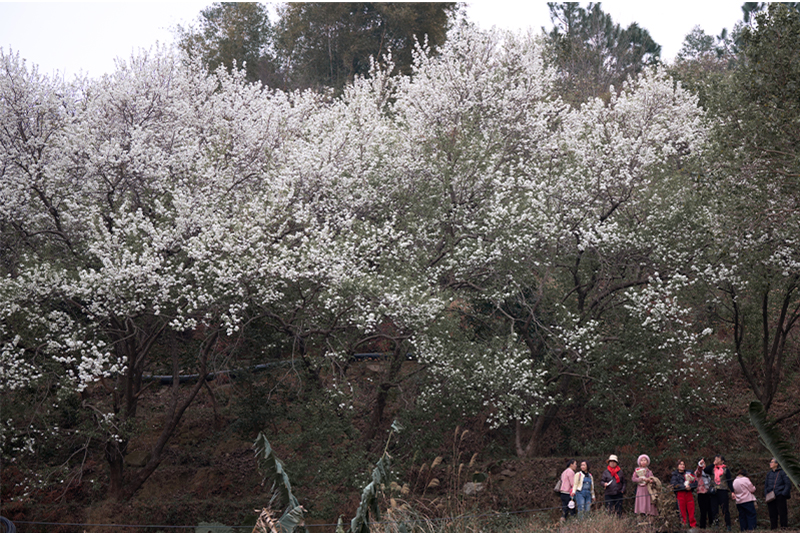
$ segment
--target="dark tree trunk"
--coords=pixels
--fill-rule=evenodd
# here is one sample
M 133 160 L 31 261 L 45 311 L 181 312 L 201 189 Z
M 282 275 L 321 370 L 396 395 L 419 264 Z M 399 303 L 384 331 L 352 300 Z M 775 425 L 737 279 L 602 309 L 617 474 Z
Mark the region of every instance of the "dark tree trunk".
M 109 467 L 109 483 L 110 481 L 109 493 L 112 498 L 117 499 L 121 496 L 124 490 L 124 458 L 127 446 L 127 442 L 120 443 L 112 438 L 107 441 L 104 448 L 104 454 Z
M 216 331 L 205 341 L 200 351 L 199 370 L 199 380 L 192 385 L 190 391 L 181 391 L 179 375 L 179 354 L 177 350 L 173 350 L 172 358 L 173 368 L 173 382 L 171 387 L 169 404 L 167 405 L 161 432 L 156 442 L 149 451 L 149 458 L 143 468 L 128 476 L 124 476 L 124 458 L 127 445 L 127 441 L 121 445 L 111 440 L 106 446 L 106 457 L 110 467 L 110 479 L 111 483 L 110 496 L 114 499 L 120 501 L 126 501 L 132 498 L 161 463 L 165 447 L 177 429 L 184 413 L 191 404 L 203 386 L 208 373 L 207 366 L 209 355 L 215 348 L 215 346 L 220 332 Z
M 735 353 L 742 372 L 757 399 L 763 404 L 767 412 L 771 407 L 782 381 L 787 341 L 800 320 L 800 306 L 792 304 L 796 299 L 795 294 L 798 289 L 797 279 L 795 277 L 781 295 L 779 311 L 776 317 L 772 312 L 774 304 L 770 303 L 772 287 L 767 286 L 761 295 L 761 305 L 760 358 L 747 356 L 746 327 L 745 310 L 740 306 L 736 292 L 732 289 L 727 290 L 732 302 Z M 750 359 L 758 359 L 752 367 Z
M 533 431 L 527 440 L 527 444 L 523 445 L 523 436 L 524 428 L 518 420 L 515 425 L 515 438 L 516 450 L 518 457 L 530 457 L 543 453 L 544 435 L 558 414 L 560 408 L 560 404 L 553 404 L 546 407 L 541 415 L 537 416 L 534 423 Z M 560 379 L 559 388 L 560 396 L 564 397 L 569 388 L 572 378 L 568 375 L 562 375 Z
M 397 384 L 405 357 L 402 342 L 396 342 L 383 382 L 378 387 L 369 427 L 366 437 L 368 441 L 373 440 L 377 435 L 382 423 L 389 393 Z

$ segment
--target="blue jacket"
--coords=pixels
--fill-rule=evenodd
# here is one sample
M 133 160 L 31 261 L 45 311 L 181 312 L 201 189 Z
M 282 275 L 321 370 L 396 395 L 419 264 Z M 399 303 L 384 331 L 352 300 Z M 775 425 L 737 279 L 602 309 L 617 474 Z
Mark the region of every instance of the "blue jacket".
M 790 496 L 791 484 L 786 473 L 780 468 L 774 471 L 770 470 L 766 476 L 764 495 L 774 490 L 776 496 L 783 496 L 788 499 Z

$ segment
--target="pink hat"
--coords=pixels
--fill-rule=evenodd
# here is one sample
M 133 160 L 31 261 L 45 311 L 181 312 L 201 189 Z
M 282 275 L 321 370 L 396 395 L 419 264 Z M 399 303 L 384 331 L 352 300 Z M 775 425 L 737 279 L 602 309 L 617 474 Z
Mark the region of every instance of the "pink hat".
M 642 458 L 645 458 L 647 461 L 648 466 L 651 462 L 649 456 L 645 454 L 643 454 L 639 456 L 637 460 L 637 465 L 640 463 Z

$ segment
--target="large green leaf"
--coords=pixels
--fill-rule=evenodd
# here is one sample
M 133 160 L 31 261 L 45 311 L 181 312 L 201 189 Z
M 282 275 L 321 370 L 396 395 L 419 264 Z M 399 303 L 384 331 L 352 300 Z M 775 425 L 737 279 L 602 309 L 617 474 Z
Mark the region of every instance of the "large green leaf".
M 380 515 L 378 495 L 382 485 L 388 484 L 390 480 L 389 455 L 386 452 L 377 463 L 372 473 L 372 481 L 363 489 L 361 500 L 355 516 L 351 522 L 350 533 L 370 533 L 369 522 L 371 512 L 373 521 L 380 521 Z
M 766 412 L 761 402 L 757 401 L 753 401 L 750 405 L 749 410 L 749 416 L 752 424 L 757 430 L 763 444 L 778 462 L 797 489 L 800 490 L 800 461 L 794 453 L 795 451 L 789 443 L 784 440 L 775 423 L 768 420 Z
M 300 528 L 302 528 L 307 531 L 304 525 L 304 508 L 298 505 L 298 506 L 292 508 L 290 507 L 281 517 L 278 521 L 279 527 L 285 532 L 293 532 Z
M 255 454 L 259 470 L 263 476 L 263 482 L 271 481 L 272 485 L 271 490 L 273 494 L 272 500 L 279 499 L 278 505 L 282 508 L 286 508 L 278 523 L 282 533 L 291 533 L 304 526 L 303 514 L 304 510 L 297 499 L 293 494 L 289 478 L 284 468 L 283 462 L 275 456 L 270 444 L 264 434 L 260 432 L 254 443 Z
M 350 533 L 370 533 L 369 522 L 371 512 L 374 521 L 380 521 L 380 514 L 378 496 L 379 492 L 384 485 L 388 485 L 391 481 L 390 460 L 388 450 L 392 435 L 398 433 L 402 430 L 402 426 L 395 420 L 392 424 L 388 439 L 382 456 L 373 470 L 371 482 L 363 489 L 361 501 L 358 508 L 355 516 L 351 521 Z

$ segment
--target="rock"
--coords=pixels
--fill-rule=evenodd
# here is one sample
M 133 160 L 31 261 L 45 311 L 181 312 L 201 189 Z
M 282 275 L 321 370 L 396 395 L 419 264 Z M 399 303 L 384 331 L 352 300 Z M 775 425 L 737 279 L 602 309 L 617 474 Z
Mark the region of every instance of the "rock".
M 468 496 L 474 495 L 484 490 L 485 486 L 483 483 L 467 482 L 464 486 L 464 494 Z

